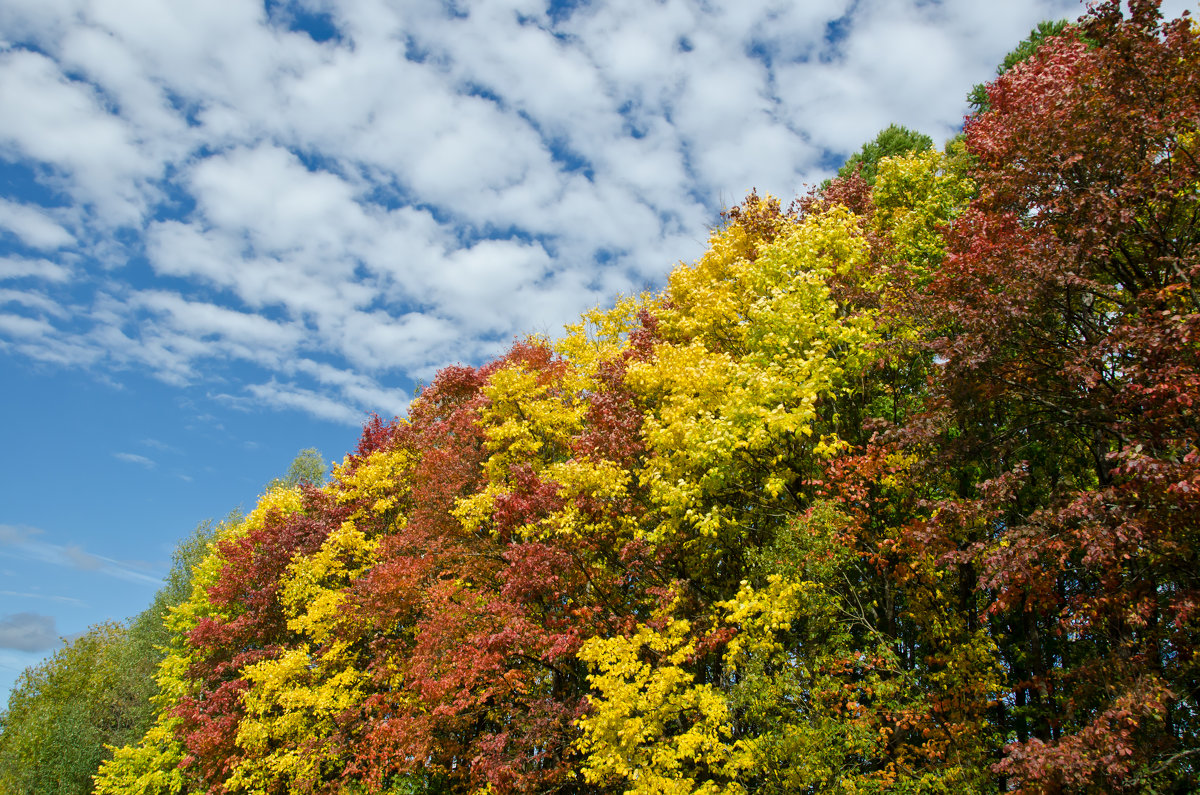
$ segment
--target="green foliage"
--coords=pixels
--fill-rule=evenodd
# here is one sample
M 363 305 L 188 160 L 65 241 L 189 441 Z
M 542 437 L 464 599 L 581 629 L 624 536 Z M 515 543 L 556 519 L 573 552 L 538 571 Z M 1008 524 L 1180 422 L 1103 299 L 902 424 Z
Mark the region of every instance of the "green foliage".
M 124 626 L 116 624 L 100 624 L 70 643 L 44 662 L 24 671 L 10 697 L 0 736 L 0 790 L 15 795 L 62 795 L 92 792 L 92 775 L 107 753 L 104 746 L 128 743 L 148 714 L 148 704 L 140 699 L 148 672 L 145 660 L 139 657 Z
M 283 477 L 273 479 L 266 487 L 267 491 L 279 488 L 290 488 L 301 485 L 321 486 L 325 482 L 327 475 L 327 468 L 319 451 L 312 447 L 300 450 L 292 461 Z
M 0 783 L 4 792 L 25 793 L 92 792 L 92 777 L 101 763 L 112 756 L 111 750 L 138 740 L 156 719 L 154 700 L 159 691 L 154 676 L 166 648 L 179 641 L 164 624 L 170 610 L 182 603 L 190 593 L 192 569 L 207 553 L 217 527 L 206 520 L 175 548 L 171 571 L 149 607 L 125 625 L 108 623 L 96 626 L 43 663 L 24 672 L 11 696 L 0 736 Z
M 874 185 L 880 162 L 886 158 L 926 151 L 933 147 L 933 140 L 928 136 L 898 124 L 890 124 L 872 140 L 863 144 L 860 150 L 850 156 L 837 173 L 837 177 L 844 178 L 857 173 L 870 185 Z
M 172 554 L 172 565 L 161 588 L 156 592 L 149 607 L 129 622 L 129 643 L 136 648 L 135 655 L 148 661 L 147 688 L 152 677 L 153 671 L 162 657 L 164 651 L 172 642 L 173 637 L 166 625 L 166 620 L 171 610 L 184 602 L 190 595 L 193 570 L 208 553 L 219 528 L 238 523 L 241 514 L 235 510 L 219 523 L 208 520 L 201 521 L 189 535 L 179 542 Z M 153 691 L 147 689 L 147 703 Z

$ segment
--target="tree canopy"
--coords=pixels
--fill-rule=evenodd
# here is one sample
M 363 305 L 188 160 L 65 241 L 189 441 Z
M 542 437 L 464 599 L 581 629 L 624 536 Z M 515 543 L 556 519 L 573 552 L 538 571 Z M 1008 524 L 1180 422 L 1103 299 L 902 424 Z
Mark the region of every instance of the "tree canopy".
M 1200 779 L 1200 422 L 1200 167 L 1200 38 L 1188 19 L 1163 21 L 1154 2 L 1098 3 L 1078 23 L 1042 40 L 987 88 L 988 106 L 965 125 L 963 152 L 940 153 L 901 129 L 862 150 L 874 173 L 855 166 L 790 206 L 754 192 L 729 212 L 697 262 L 674 269 L 664 289 L 589 312 L 561 338 L 527 337 L 486 365 L 445 367 L 413 401 L 407 418 L 368 422 L 355 450 L 323 476 L 275 481 L 251 512 L 218 528 L 181 601 L 169 611 L 149 726 L 99 767 L 99 793 L 972 793 L 1190 792 Z

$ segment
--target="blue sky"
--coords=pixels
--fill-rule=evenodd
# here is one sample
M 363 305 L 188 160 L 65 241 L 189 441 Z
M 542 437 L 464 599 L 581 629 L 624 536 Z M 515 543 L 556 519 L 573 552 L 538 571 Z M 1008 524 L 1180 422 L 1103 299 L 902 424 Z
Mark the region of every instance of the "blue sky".
M 960 128 L 967 93 L 1041 19 L 1079 16 L 1083 6 L 1071 0 L 920 0 L 536 2 L 532 0 L 209 0 L 0 0 L 0 462 L 0 688 L 7 689 L 23 669 L 96 621 L 125 619 L 145 607 L 169 565 L 171 549 L 200 521 L 245 505 L 306 446 L 340 460 L 367 413 L 403 414 L 414 386 L 448 364 L 485 362 L 524 332 L 555 334 L 582 311 L 659 284 L 675 263 L 695 259 L 719 213 L 753 187 L 789 199 L 830 174 L 846 155 L 892 121 L 943 140 Z

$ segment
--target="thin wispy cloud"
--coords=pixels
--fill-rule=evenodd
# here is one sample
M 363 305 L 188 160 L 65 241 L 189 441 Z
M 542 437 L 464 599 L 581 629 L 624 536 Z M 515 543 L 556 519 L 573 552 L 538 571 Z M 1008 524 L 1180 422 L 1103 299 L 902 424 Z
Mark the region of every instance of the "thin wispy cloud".
M 148 457 L 138 454 L 123 452 L 115 452 L 111 455 L 116 459 L 128 463 L 139 465 L 148 469 L 152 469 L 156 467 L 156 462 Z
M 38 593 L 29 591 L 0 590 L 0 596 L 24 599 L 29 599 L 49 601 L 57 603 L 79 606 L 85 606 L 87 602 L 71 597 L 67 597 L 59 595 Z
M 157 586 L 162 584 L 162 574 L 154 572 L 149 564 L 139 561 L 123 561 L 90 552 L 77 544 L 59 544 L 46 540 L 44 531 L 33 527 L 0 524 L 0 557 L 32 561 L 72 570 L 92 572 L 124 581 Z

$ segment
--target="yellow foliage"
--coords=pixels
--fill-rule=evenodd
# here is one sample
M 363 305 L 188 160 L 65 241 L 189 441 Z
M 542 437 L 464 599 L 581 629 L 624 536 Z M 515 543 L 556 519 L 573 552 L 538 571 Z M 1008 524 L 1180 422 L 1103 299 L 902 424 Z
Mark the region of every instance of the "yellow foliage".
M 306 633 L 317 643 L 324 643 L 329 640 L 336 620 L 340 614 L 345 594 L 342 590 L 374 563 L 378 539 L 369 539 L 350 521 L 346 521 L 328 537 L 320 549 L 311 556 L 298 558 L 290 565 L 281 585 L 280 600 L 290 615 L 288 626 L 292 631 Z
M 631 637 L 597 638 L 586 642 L 578 655 L 592 671 L 588 678 L 597 695 L 592 698 L 592 712 L 579 721 L 581 736 L 576 746 L 585 756 L 582 772 L 585 781 L 598 785 L 620 780 L 632 795 L 744 793 L 742 787 L 724 774 L 731 754 L 729 712 L 721 692 L 710 684 L 698 684 L 686 665 L 695 651 L 695 640 L 689 640 L 690 624 L 685 620 L 669 619 L 662 631 L 642 624 Z
M 96 795 L 177 795 L 186 791 L 186 782 L 178 766 L 184 755 L 183 747 L 173 731 L 178 719 L 166 717 L 164 712 L 160 710 L 158 720 L 151 726 L 138 746 L 127 746 L 115 749 L 113 758 L 102 763 L 94 779 Z
M 868 269 L 871 251 L 855 216 L 840 206 L 786 225 L 775 239 L 754 249 L 754 259 L 745 258 L 751 248 L 744 229 L 736 224 L 714 234 L 708 251 L 694 267 L 674 271 L 659 317 L 665 342 L 656 345 L 653 358 L 630 364 L 627 383 L 653 407 L 644 418 L 644 438 L 655 453 L 640 476 L 662 517 L 648 535 L 654 542 L 687 530 L 709 538 L 737 530 L 742 518 L 730 505 L 760 502 L 762 494 L 777 498 L 807 474 L 800 467 L 837 454 L 845 445 L 832 429 L 822 428 L 818 405 L 856 387 L 864 368 L 874 359 L 875 319 L 869 312 L 848 313 L 833 299 L 827 279 L 836 274 L 856 274 Z M 747 499 L 716 499 L 741 492 Z
M 609 461 L 572 455 L 571 444 L 584 428 L 588 407 L 587 398 L 594 386 L 594 378 L 570 360 L 560 360 L 554 365 L 560 369 L 552 380 L 518 362 L 496 371 L 482 391 L 488 400 L 477 421 L 483 429 L 489 456 L 483 467 L 487 482 L 481 490 L 458 501 L 453 513 L 467 530 L 474 532 L 489 530 L 496 499 L 510 491 L 513 472 L 525 468 L 558 487 L 558 495 L 566 501 L 561 511 L 546 515 L 537 522 L 516 530 L 523 539 L 534 540 L 557 536 L 581 538 L 600 530 L 579 508 L 580 496 L 611 502 L 625 497 L 632 480 L 630 473 Z M 599 363 L 598 350 L 609 354 L 627 328 L 626 322 L 635 309 L 633 302 L 609 315 L 591 314 L 599 329 L 600 348 L 592 348 L 580 328 L 573 342 L 563 346 L 594 369 Z M 617 517 L 618 532 L 632 535 L 632 519 Z
M 873 197 L 876 210 L 873 220 L 876 230 L 889 236 L 894 267 L 906 267 L 918 284 L 924 284 L 944 258 L 945 251 L 941 228 L 962 210 L 975 189 L 974 183 L 948 167 L 947 155 L 931 150 L 904 156 L 887 158 L 880 161 Z M 894 278 L 893 270 L 884 268 L 869 286 L 885 292 Z
M 739 633 L 726 645 L 725 660 L 732 672 L 751 658 L 774 659 L 786 650 L 776 634 L 788 629 L 805 605 L 804 596 L 818 587 L 813 583 L 789 582 L 780 574 L 768 575 L 766 589 L 756 589 L 744 580 L 736 597 L 717 606 L 725 611 L 725 621 L 739 628 Z
M 593 376 L 602 362 L 615 360 L 625 348 L 629 333 L 637 326 L 639 313 L 649 307 L 652 301 L 648 295 L 637 297 L 618 297 L 612 310 L 593 309 L 583 313 L 579 323 L 566 325 L 566 335 L 554 343 L 555 350 L 565 358 L 569 360 L 577 371 Z
M 529 464 L 538 472 L 543 463 L 565 457 L 571 439 L 581 428 L 588 407 L 579 392 L 570 388 L 569 378 L 548 380 L 542 374 L 517 364 L 496 371 L 482 391 L 489 401 L 481 413 L 480 423 L 485 429 L 487 447 L 492 453 L 485 466 L 490 482 L 499 482 L 518 465 Z
M 282 782 L 294 791 L 321 782 L 328 771 L 343 761 L 343 751 L 327 739 L 337 733 L 337 717 L 360 704 L 371 684 L 354 625 L 345 612 L 346 588 L 375 563 L 379 538 L 369 538 L 349 519 L 332 532 L 313 555 L 295 557 L 281 580 L 279 599 L 285 610 L 288 628 L 300 639 L 278 657 L 246 667 L 241 675 L 251 685 L 242 697 L 246 714 L 238 728 L 237 742 L 248 754 L 235 768 L 226 786 L 231 791 L 273 791 Z M 350 475 L 341 474 L 326 488 L 336 490 L 339 502 L 365 499 L 375 512 L 390 512 L 395 503 L 383 495 L 396 492 L 411 461 L 404 451 L 374 453 Z
M 363 461 L 357 462 L 352 468 L 349 456 L 342 464 L 334 466 L 331 485 L 340 503 L 363 502 L 368 506 L 361 508 L 352 515 L 352 519 L 358 519 L 370 513 L 381 515 L 396 507 L 408 474 L 414 464 L 413 454 L 404 447 L 390 450 L 374 451 Z

